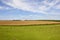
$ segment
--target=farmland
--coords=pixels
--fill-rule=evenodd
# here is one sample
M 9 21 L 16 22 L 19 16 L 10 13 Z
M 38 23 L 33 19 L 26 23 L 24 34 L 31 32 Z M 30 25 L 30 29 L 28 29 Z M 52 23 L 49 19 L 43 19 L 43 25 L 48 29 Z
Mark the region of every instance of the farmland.
M 47 21 L 46 22 L 44 21 L 40 21 L 38 25 L 38 23 L 34 24 L 32 21 L 33 25 L 32 24 L 26 25 L 22 25 L 21 26 L 21 21 L 19 25 L 14 25 L 16 24 L 12 25 L 10 23 L 10 26 L 9 23 L 12 21 L 8 22 L 10 21 L 5 21 L 5 22 L 3 21 L 1 21 L 0 20 L 0 24 L 2 23 L 3 24 L 3 22 L 4 22 L 4 24 L 6 25 L 4 25 L 0 25 L 0 36 L 0 40 L 60 40 L 60 23 L 58 22 L 51 22 L 50 20 L 49 25 Z M 47 24 L 42 24 L 42 22 L 46 23 Z M 28 22 L 24 24 L 30 23 Z M 8 24 L 7 26 L 5 23 L 6 23 Z M 14 22 L 15 22 L 15 21 L 14 20 Z M 24 22 L 25 22 L 25 21 L 24 20 Z M 31 21 L 30 20 L 30 22 L 31 22 Z M 35 21 L 34 20 L 34 22 L 35 22 Z M 22 23 L 23 24 L 23 21 Z
M 45 21 L 47 20 L 43 21 L 42 20 L 40 21 L 33 21 L 35 20 L 31 21 L 10 21 L 4 20 L 6 21 L 0 21 L 0 25 L 33 25 L 44 24 L 60 24 L 60 22 L 52 21 Z

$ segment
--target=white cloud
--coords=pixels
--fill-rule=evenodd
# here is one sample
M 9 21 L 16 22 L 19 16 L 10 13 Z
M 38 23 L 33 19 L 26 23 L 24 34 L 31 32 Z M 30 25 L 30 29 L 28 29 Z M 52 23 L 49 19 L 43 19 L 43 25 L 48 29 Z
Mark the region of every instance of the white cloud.
M 60 9 L 60 3 L 59 5 L 57 5 L 53 8 Z
M 52 2 L 50 2 L 47 0 L 45 0 L 41 2 L 36 2 L 35 0 L 31 0 L 31 4 L 28 0 L 2 0 L 3 2 L 4 3 L 13 7 L 19 9 L 26 11 L 36 12 L 41 13 L 47 14 L 47 13 L 46 10 L 47 12 L 50 8 L 54 7 L 55 4 L 56 6 L 56 2 L 57 4 L 60 0 L 52 0 Z M 58 8 L 60 8 L 59 6 Z M 7 1 L 8 1 L 8 2 L 7 3 Z M 32 3 L 32 1 L 33 1 L 33 2 Z
M 2 5 L 1 7 L 0 5 L 0 9 L 3 9 Z
M 3 9 L 8 10 L 12 8 L 1 6 L 0 5 L 0 10 L 5 10 Z

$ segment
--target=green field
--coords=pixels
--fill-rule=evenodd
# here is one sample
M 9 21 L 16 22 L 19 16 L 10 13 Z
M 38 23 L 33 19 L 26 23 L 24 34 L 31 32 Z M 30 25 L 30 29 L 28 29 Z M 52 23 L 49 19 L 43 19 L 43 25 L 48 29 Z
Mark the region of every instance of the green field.
M 60 24 L 54 24 L 56 25 L 51 24 L 53 25 L 31 25 L 27 26 L 29 25 L 25 26 L 11 26 L 13 25 L 7 26 L 0 26 L 0 40 L 60 40 Z

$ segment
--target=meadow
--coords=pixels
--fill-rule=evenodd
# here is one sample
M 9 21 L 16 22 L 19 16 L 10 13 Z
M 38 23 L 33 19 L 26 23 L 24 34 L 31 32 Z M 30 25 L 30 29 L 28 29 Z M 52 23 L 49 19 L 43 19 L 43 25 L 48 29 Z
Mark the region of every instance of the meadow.
M 22 25 L 24 26 L 20 25 L 0 25 L 0 40 L 60 40 L 60 24 L 49 24 L 43 25 L 44 24 L 40 25 Z

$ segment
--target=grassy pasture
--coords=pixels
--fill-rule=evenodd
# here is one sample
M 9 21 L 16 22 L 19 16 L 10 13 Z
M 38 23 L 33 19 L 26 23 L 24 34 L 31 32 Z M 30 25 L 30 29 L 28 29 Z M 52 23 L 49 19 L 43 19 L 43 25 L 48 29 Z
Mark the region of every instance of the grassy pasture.
M 0 40 L 60 40 L 60 24 L 53 24 L 49 25 L 45 24 L 47 25 L 29 25 L 25 26 L 24 24 L 24 26 L 18 25 L 7 25 L 9 26 L 6 25 L 2 26 L 4 25 L 0 25 Z

